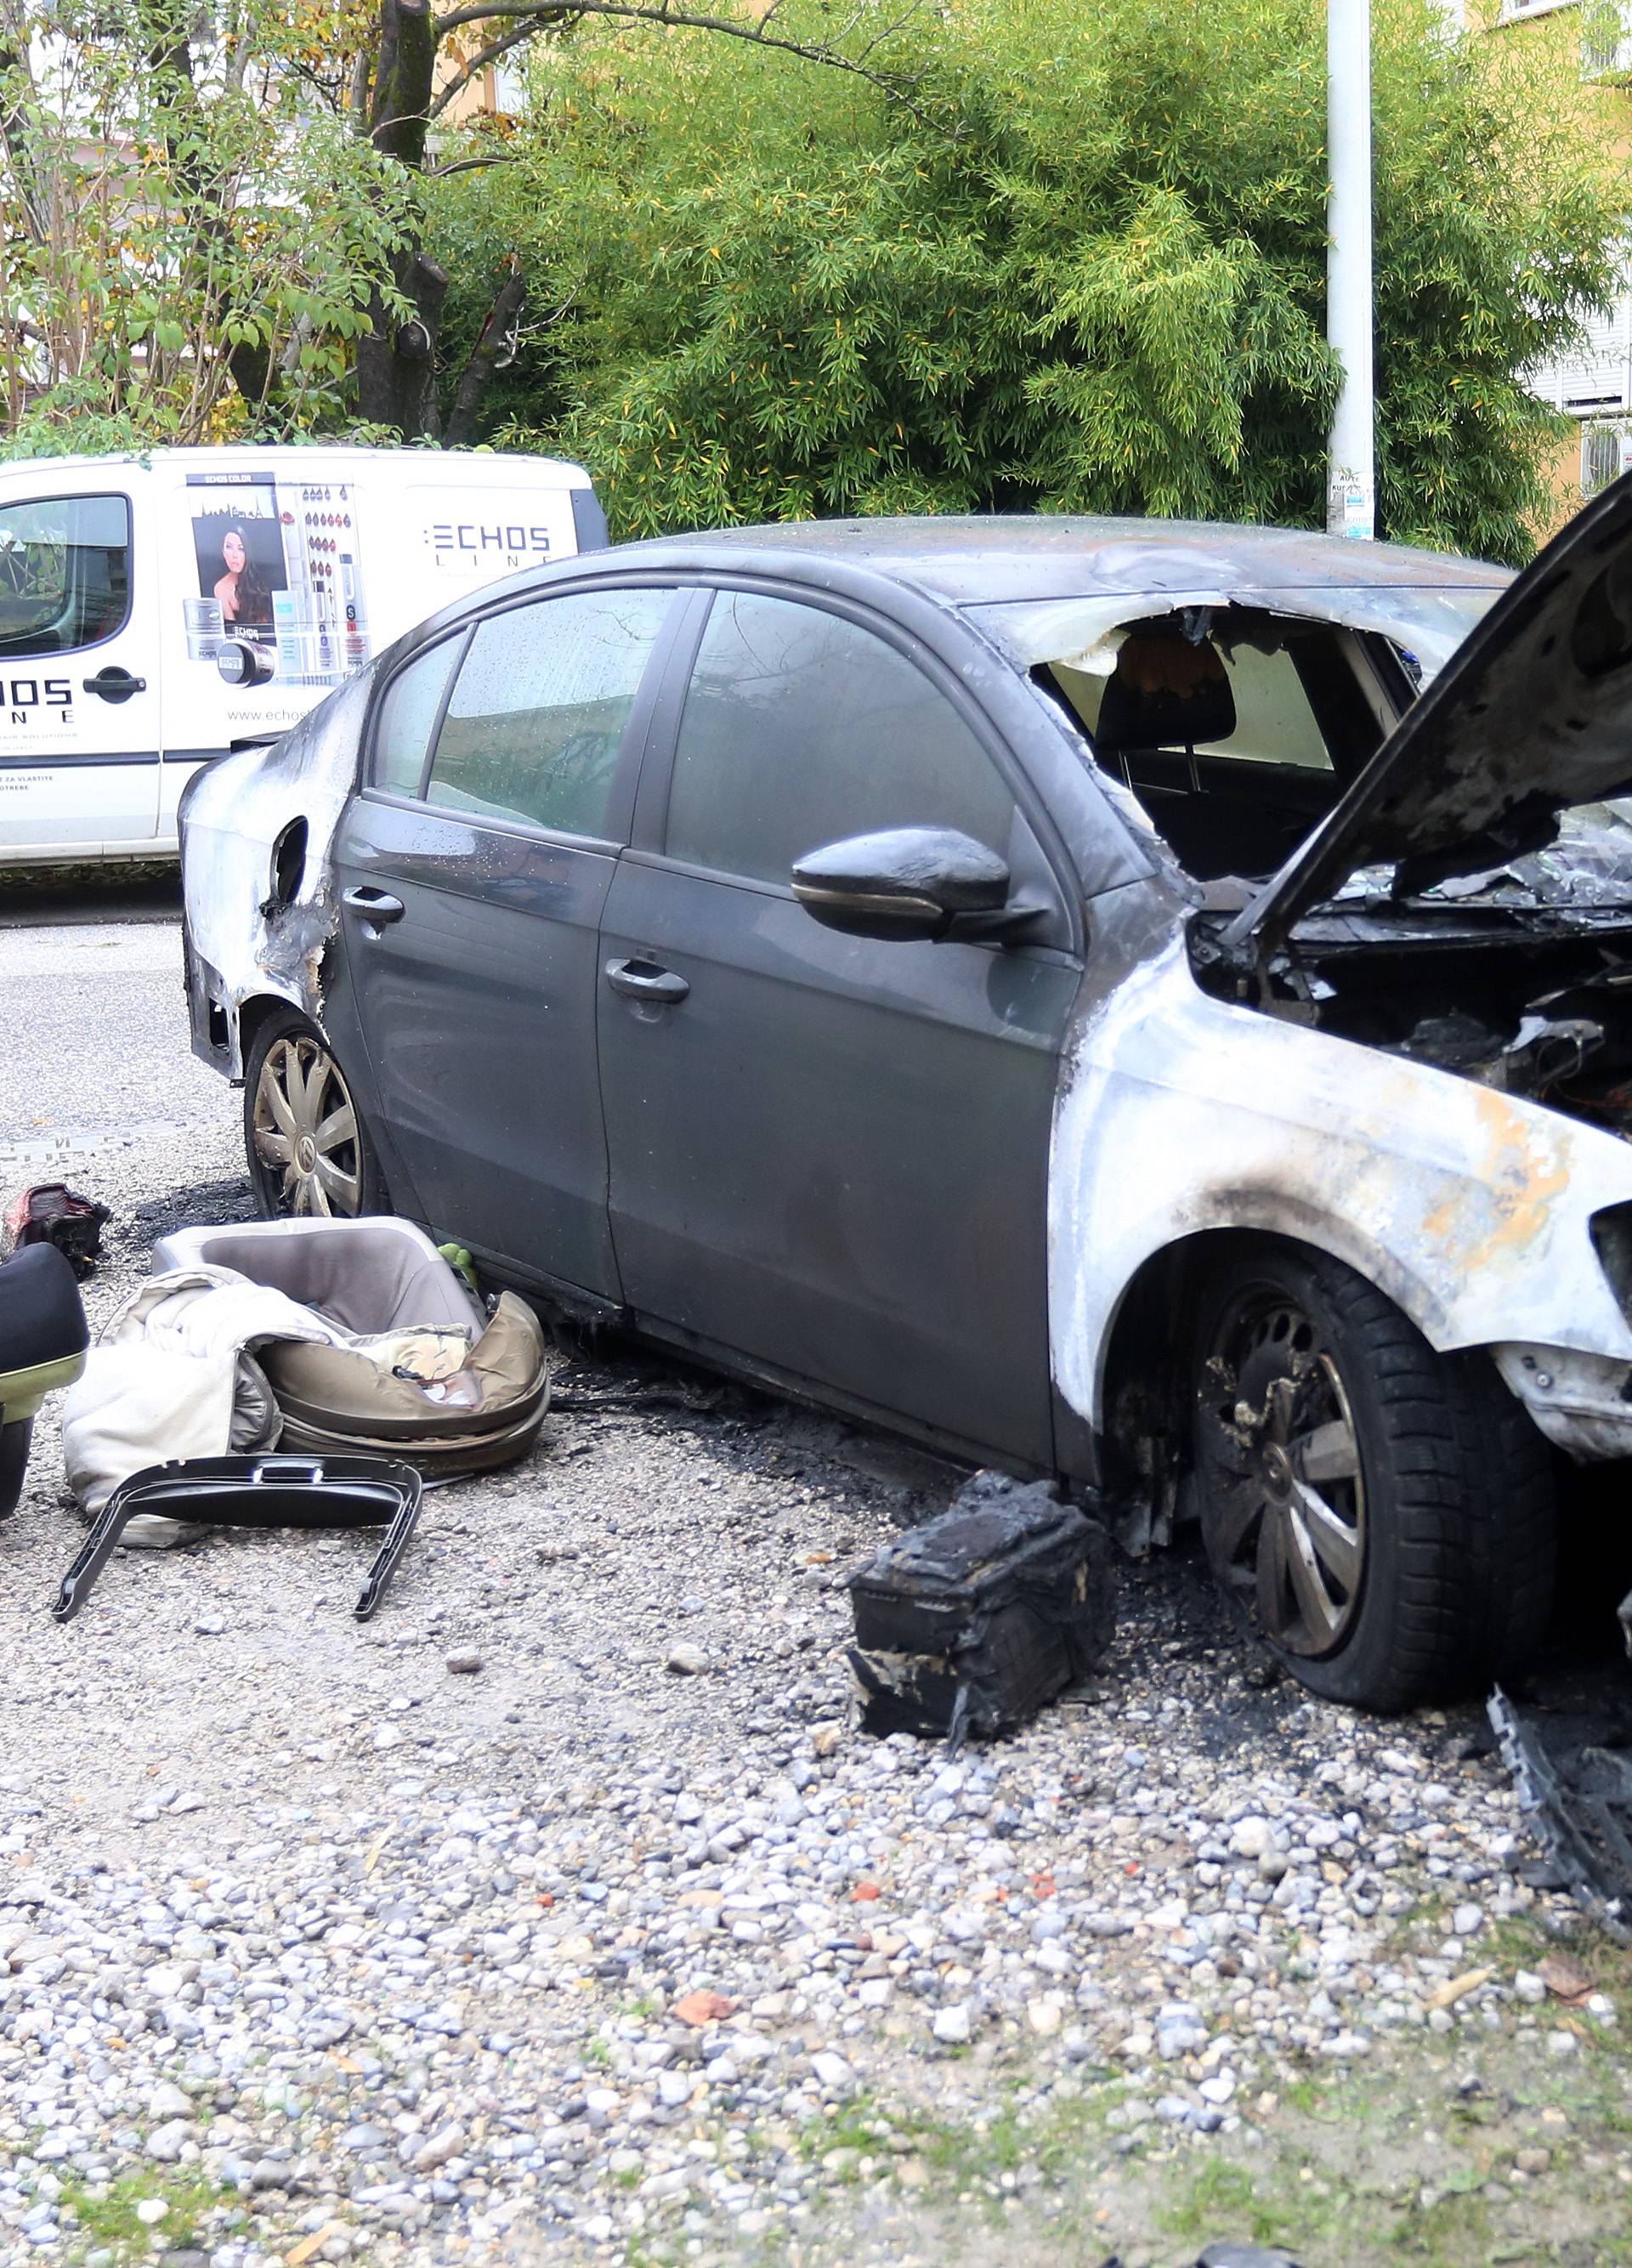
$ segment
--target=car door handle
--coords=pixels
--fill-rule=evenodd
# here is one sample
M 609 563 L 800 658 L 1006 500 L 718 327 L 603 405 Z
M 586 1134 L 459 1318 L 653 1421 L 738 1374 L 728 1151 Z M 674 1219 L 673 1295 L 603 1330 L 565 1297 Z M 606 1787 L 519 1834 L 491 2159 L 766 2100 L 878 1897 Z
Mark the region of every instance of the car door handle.
M 686 978 L 643 958 L 609 961 L 604 971 L 611 988 L 621 994 L 636 999 L 667 1004 L 678 1004 L 687 997 L 690 988 Z
M 404 902 L 393 895 L 365 886 L 347 888 L 342 896 L 342 904 L 346 909 L 358 915 L 366 922 L 382 926 L 401 919 L 405 912 Z
M 83 680 L 84 689 L 112 703 L 121 703 L 146 688 L 146 679 L 131 674 L 121 666 L 106 666 L 97 675 Z

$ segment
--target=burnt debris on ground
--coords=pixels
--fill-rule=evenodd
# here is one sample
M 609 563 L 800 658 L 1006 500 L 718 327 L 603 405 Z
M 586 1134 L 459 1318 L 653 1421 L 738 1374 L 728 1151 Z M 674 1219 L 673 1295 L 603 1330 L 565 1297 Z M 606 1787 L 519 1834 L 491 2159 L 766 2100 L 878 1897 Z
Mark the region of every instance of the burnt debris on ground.
M 867 1730 L 885 1736 L 899 1731 L 943 1735 L 954 1756 L 967 1734 L 984 1739 L 1017 1730 L 1047 1704 L 1102 1665 L 1114 1628 L 1114 1548 L 1106 1528 L 1040 1481 L 1024 1485 L 1000 1473 L 982 1470 L 966 1484 L 946 1512 L 886 1545 L 849 1580 L 856 1638 L 849 1657 L 863 1694 L 863 1721 Z

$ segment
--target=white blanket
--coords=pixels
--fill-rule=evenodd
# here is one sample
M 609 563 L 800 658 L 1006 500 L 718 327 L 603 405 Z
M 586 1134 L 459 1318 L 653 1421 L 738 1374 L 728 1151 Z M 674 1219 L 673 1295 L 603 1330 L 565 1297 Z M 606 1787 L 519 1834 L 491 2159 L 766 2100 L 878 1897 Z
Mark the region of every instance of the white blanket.
M 151 1278 L 117 1311 L 88 1355 L 84 1373 L 68 1394 L 62 1414 L 67 1478 L 83 1509 L 94 1517 L 120 1483 L 145 1467 L 181 1458 L 216 1456 L 272 1445 L 282 1425 L 277 1405 L 252 1350 L 268 1342 L 295 1340 L 355 1347 L 359 1342 L 312 1309 L 232 1270 L 209 1266 Z

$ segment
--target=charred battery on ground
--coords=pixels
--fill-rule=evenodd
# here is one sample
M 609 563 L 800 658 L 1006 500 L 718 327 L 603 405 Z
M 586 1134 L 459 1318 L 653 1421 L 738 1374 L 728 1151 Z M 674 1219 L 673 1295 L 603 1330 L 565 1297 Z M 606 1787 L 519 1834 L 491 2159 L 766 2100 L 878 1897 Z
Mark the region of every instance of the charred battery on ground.
M 1001 1474 L 981 1473 L 966 1485 L 947 1512 L 886 1545 L 849 1580 L 856 1635 L 849 1657 L 864 1697 L 863 1722 L 875 1734 L 907 1731 L 945 1734 L 954 1751 L 967 1734 L 988 1737 L 1017 1729 L 1058 1693 L 1101 1665 L 1113 1632 L 1114 1589 L 1112 1540 L 1099 1522 L 1059 1500 L 1046 1483 L 1022 1486 Z

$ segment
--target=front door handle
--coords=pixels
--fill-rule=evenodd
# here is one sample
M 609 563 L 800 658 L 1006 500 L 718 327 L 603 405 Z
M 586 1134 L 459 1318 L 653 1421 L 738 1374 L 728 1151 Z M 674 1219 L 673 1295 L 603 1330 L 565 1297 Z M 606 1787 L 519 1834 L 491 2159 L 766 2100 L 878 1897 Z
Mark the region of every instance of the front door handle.
M 346 889 L 342 896 L 342 904 L 346 909 L 359 916 L 368 924 L 381 927 L 401 918 L 405 911 L 404 902 L 393 895 L 365 885 Z
M 643 957 L 610 961 L 606 964 L 605 975 L 613 990 L 636 999 L 673 1005 L 684 1000 L 689 993 L 689 983 L 684 977 Z
M 112 703 L 120 703 L 146 688 L 146 679 L 131 674 L 121 666 L 105 666 L 98 674 L 83 680 L 84 689 Z

